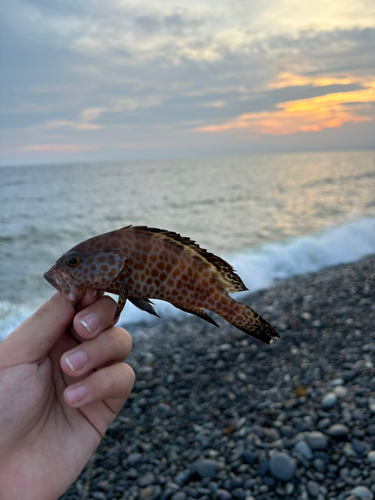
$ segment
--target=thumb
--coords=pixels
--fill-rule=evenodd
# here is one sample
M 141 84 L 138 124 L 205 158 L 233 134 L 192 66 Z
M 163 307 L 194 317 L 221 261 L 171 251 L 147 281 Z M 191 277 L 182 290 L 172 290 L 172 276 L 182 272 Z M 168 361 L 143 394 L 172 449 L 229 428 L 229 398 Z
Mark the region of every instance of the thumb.
M 32 315 L 7 337 L 1 344 L 0 352 L 2 361 L 0 361 L 1 365 L 14 365 L 27 362 L 31 363 L 36 362 L 45 357 L 60 337 L 67 329 L 72 322 L 76 312 L 71 301 L 60 296 L 59 293 L 56 293 L 48 300 Z

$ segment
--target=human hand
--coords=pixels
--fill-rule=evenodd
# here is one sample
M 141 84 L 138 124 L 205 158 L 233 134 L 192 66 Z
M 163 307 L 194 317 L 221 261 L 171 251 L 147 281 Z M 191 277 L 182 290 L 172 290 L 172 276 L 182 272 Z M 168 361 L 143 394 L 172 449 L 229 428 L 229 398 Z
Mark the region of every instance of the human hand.
M 135 379 L 132 367 L 122 362 L 131 351 L 131 336 L 120 327 L 110 327 L 117 305 L 109 296 L 102 296 L 95 300 L 93 291 L 89 290 L 82 302 L 81 309 L 77 314 L 71 302 L 56 293 L 0 344 L 0 499 L 5 500 L 21 499 L 28 500 L 56 500 L 78 476 L 131 392 Z

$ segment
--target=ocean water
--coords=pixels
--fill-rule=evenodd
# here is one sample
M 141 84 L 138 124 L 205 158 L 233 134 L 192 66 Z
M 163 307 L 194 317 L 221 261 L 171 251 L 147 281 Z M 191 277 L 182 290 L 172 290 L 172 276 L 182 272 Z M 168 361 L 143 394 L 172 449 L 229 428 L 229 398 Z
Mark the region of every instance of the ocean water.
M 195 240 L 204 248 L 223 257 L 233 265 L 251 291 L 271 286 L 276 280 L 320 269 L 326 266 L 357 260 L 375 251 L 375 151 L 364 151 L 226 157 L 198 159 L 22 167 L 0 167 L 0 339 L 4 337 L 42 303 L 54 290 L 43 278 L 43 273 L 67 250 L 86 238 L 131 224 L 158 227 L 178 232 Z M 127 324 L 142 321 L 156 320 L 127 303 L 120 322 Z M 164 317 L 183 314 L 167 304 L 157 302 L 156 309 Z

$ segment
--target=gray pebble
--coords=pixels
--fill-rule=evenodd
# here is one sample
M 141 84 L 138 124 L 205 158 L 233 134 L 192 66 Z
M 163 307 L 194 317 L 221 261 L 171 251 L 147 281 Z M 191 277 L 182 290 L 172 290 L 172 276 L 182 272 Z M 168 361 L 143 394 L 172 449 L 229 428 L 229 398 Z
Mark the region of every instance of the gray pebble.
M 141 460 L 142 456 L 142 454 L 140 453 L 130 453 L 127 458 L 128 464 L 132 467 L 138 462 Z
M 357 486 L 351 490 L 351 493 L 355 495 L 357 497 L 361 499 L 368 500 L 373 500 L 374 496 L 372 492 L 365 486 Z
M 153 496 L 153 489 L 149 487 L 146 487 L 142 489 L 139 495 L 140 500 L 144 500 L 149 498 Z
M 355 452 L 361 455 L 367 452 L 368 451 L 368 447 L 366 443 L 354 437 L 351 443 Z
M 347 436 L 349 432 L 349 428 L 346 425 L 342 424 L 334 424 L 328 428 L 326 432 L 330 436 L 334 438 L 343 438 Z
M 343 450 L 343 454 L 347 457 L 356 457 L 357 455 L 357 454 L 353 448 L 352 444 L 348 442 L 344 444 Z
M 181 472 L 176 476 L 174 481 L 180 486 L 182 486 L 187 483 L 192 475 L 192 473 L 190 469 L 185 469 L 185 470 Z
M 326 394 L 325 394 L 322 399 L 321 402 L 323 408 L 331 408 L 336 404 L 337 398 L 336 394 L 334 392 L 330 392 Z
M 367 458 L 370 463 L 375 464 L 375 450 L 373 450 L 368 452 Z
M 296 470 L 296 464 L 294 459 L 288 454 L 284 452 L 276 454 L 272 456 L 269 463 L 269 467 L 272 475 L 278 479 L 285 481 L 290 481 L 294 477 Z
M 311 480 L 307 482 L 307 488 L 309 495 L 311 495 L 313 497 L 317 497 L 319 492 L 319 484 L 314 481 Z
M 178 491 L 172 495 L 171 500 L 186 500 L 187 496 L 185 492 L 183 491 Z
M 196 462 L 194 464 L 195 469 L 201 478 L 211 478 L 215 477 L 218 471 L 218 465 L 215 461 L 207 459 L 203 459 L 205 460 L 199 460 Z
M 314 460 L 313 463 L 316 470 L 321 473 L 324 473 L 326 469 L 326 465 L 325 462 L 321 459 L 318 458 Z
M 230 500 L 232 499 L 232 495 L 229 491 L 222 489 L 217 489 L 216 492 L 216 496 L 217 500 Z
M 167 417 L 170 416 L 171 412 L 171 407 L 167 404 L 163 403 L 159 403 L 158 406 L 158 408 L 160 412 L 163 417 Z
M 138 478 L 138 485 L 143 488 L 150 485 L 154 482 L 155 478 L 154 474 L 152 472 L 148 472 Z
M 304 441 L 298 441 L 295 446 L 295 450 L 296 450 L 302 454 L 306 459 L 310 460 L 314 457 L 313 456 L 310 446 Z
M 331 419 L 329 418 L 322 418 L 318 423 L 318 428 L 321 430 L 323 430 L 327 428 L 331 425 Z
M 285 491 L 287 495 L 289 495 L 293 494 L 293 493 L 295 489 L 295 487 L 293 483 L 288 482 L 285 487 Z
M 324 450 L 326 449 L 328 445 L 328 441 L 327 436 L 322 433 L 318 431 L 314 431 L 307 434 L 307 441 L 312 451 L 319 450 Z

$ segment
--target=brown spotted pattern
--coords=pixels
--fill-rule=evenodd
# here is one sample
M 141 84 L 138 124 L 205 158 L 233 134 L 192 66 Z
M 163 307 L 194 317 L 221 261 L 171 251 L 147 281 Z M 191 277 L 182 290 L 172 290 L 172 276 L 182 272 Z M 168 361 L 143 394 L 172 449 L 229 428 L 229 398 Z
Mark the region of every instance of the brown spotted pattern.
M 231 298 L 228 293 L 247 290 L 241 279 L 227 262 L 199 247 L 195 242 L 176 233 L 154 228 L 128 226 L 121 229 L 93 237 L 77 245 L 59 259 L 45 275 L 46 279 L 66 297 L 75 302 L 79 302 L 83 296 L 87 286 L 120 295 L 116 317 L 120 314 L 127 298 L 140 308 L 149 312 L 153 310 L 147 300 L 152 298 L 164 300 L 183 310 L 216 324 L 204 310 L 213 312 L 221 316 L 234 326 L 266 343 L 271 343 L 271 336 L 278 337 L 276 330 L 247 306 Z

